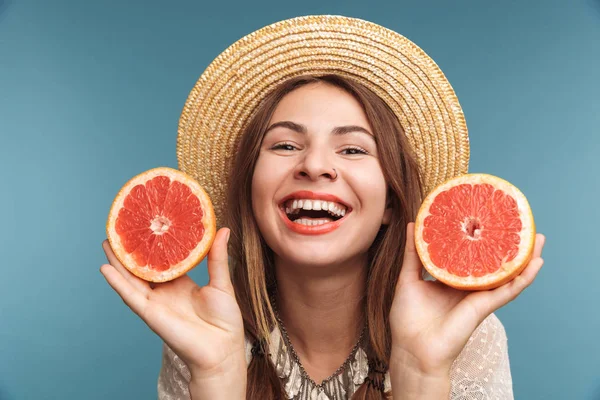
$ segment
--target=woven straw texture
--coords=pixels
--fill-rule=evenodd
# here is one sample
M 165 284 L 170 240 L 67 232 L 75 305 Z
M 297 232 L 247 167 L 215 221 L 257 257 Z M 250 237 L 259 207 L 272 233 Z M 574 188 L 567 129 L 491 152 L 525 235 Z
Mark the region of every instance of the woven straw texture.
M 298 17 L 278 22 L 260 29 L 238 40 L 218 56 L 202 74 L 189 95 L 179 121 L 177 148 L 179 168 L 196 179 L 210 195 L 215 210 L 218 228 L 222 226 L 228 178 L 241 133 L 262 99 L 284 80 L 300 75 L 319 75 L 333 73 L 353 79 L 365 85 L 382 98 L 396 114 L 417 156 L 426 194 L 445 180 L 467 172 L 470 152 L 467 128 L 462 109 L 450 84 L 435 62 L 420 48 L 402 35 L 376 24 L 359 19 L 340 16 L 323 15 Z

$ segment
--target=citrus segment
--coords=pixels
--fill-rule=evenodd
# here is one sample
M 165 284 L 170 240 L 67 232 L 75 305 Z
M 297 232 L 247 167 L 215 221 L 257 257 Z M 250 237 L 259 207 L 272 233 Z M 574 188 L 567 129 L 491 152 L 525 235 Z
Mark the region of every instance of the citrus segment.
M 154 282 L 163 282 L 181 276 L 196 265 L 206 255 L 214 239 L 216 229 L 214 213 L 209 197 L 196 181 L 182 172 L 169 168 L 163 167 L 153 169 L 138 175 L 125 184 L 113 202 L 107 223 L 107 235 L 116 256 L 126 268 L 139 277 Z
M 435 278 L 451 286 L 462 289 L 478 290 L 494 288 L 510 280 L 520 273 L 531 258 L 535 236 L 535 226 L 529 205 L 524 195 L 509 182 L 488 174 L 466 174 L 447 181 L 433 190 L 424 201 L 419 211 L 415 225 L 415 243 L 420 257 L 426 270 Z

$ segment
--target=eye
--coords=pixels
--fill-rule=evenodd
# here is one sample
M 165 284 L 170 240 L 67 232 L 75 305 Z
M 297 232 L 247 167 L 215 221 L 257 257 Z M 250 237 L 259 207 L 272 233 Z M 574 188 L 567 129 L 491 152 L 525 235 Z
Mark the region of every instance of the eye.
M 347 155 L 368 154 L 368 152 L 364 149 L 360 147 L 356 146 L 350 146 L 352 147 L 348 147 L 342 150 L 342 154 L 343 153 Z
M 289 143 L 279 143 L 270 148 L 272 149 L 270 150 L 280 150 L 291 151 L 297 148 L 293 145 Z

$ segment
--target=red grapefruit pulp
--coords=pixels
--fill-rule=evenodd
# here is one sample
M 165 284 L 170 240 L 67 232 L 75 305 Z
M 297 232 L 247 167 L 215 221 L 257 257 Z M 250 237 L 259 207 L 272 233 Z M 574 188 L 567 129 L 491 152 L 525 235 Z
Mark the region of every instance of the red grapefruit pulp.
M 417 251 L 425 269 L 436 279 L 455 288 L 469 290 L 482 290 L 495 288 L 511 280 L 523 270 L 532 257 L 535 238 L 535 226 L 533 216 L 526 197 L 514 186 L 501 178 L 486 174 L 466 174 L 449 180 L 435 188 L 425 199 L 418 213 L 415 225 L 415 243 Z
M 195 180 L 183 172 L 165 167 L 161 167 L 146 171 L 134 177 L 125 184 L 114 199 L 106 225 L 108 239 L 115 255 L 124 266 L 135 275 L 148 281 L 157 282 L 165 282 L 181 276 L 198 264 L 207 255 L 216 234 L 216 222 L 212 204 L 207 194 Z

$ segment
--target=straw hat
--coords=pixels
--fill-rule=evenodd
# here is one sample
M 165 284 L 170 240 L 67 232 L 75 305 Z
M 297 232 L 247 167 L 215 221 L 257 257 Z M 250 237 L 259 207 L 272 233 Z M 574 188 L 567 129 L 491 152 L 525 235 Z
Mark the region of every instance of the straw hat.
M 435 62 L 420 48 L 402 35 L 374 23 L 359 19 L 340 16 L 321 15 L 299 17 L 281 21 L 262 28 L 240 39 L 220 54 L 201 75 L 187 99 L 179 121 L 177 144 L 178 168 L 196 178 L 209 194 L 214 205 L 218 226 L 222 226 L 228 176 L 241 133 L 262 99 L 284 80 L 300 75 L 318 75 L 333 73 L 356 80 L 380 96 L 396 114 L 417 157 L 426 193 L 449 178 L 467 173 L 470 152 L 467 128 L 462 109 L 450 84 Z

